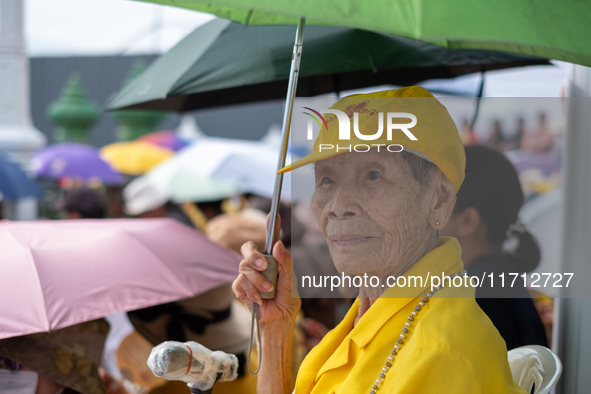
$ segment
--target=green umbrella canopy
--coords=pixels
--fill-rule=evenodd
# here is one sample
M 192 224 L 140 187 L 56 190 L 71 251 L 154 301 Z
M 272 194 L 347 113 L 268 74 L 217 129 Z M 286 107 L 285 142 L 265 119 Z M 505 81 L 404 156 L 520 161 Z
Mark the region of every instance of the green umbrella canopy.
M 472 0 L 423 1 L 413 0 L 373 0 L 369 2 L 350 0 L 258 0 L 254 1 L 236 0 L 142 0 L 150 2 L 175 6 L 209 13 L 244 24 L 255 25 L 296 25 L 299 17 L 305 17 L 308 25 L 316 24 L 352 27 L 408 37 L 428 42 L 452 49 L 477 49 L 498 50 L 566 61 L 591 67 L 591 48 L 586 41 L 591 35 L 591 7 L 587 1 L 571 0 L 538 0 L 534 1 L 518 0 L 502 0 L 494 1 Z
M 295 26 L 247 26 L 221 19 L 215 19 L 199 27 L 149 67 L 143 74 L 126 86 L 107 104 L 110 109 L 129 107 L 160 109 L 179 111 L 258 100 L 284 98 L 285 94 L 295 30 Z M 410 85 L 430 78 L 448 78 L 479 71 L 535 64 L 548 64 L 546 60 L 496 51 L 470 50 L 451 50 L 412 39 L 356 29 L 331 26 L 310 26 L 306 29 L 303 57 L 299 73 L 298 96 L 314 96 L 320 94 L 383 84 Z

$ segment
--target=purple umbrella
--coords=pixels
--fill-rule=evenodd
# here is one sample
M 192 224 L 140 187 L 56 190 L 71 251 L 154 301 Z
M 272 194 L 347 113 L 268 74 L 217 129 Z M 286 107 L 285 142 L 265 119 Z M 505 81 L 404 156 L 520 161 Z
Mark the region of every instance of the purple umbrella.
M 556 160 L 547 154 L 536 152 L 526 152 L 522 151 L 509 156 L 517 171 L 519 173 L 529 169 L 538 169 L 542 171 L 546 177 L 551 174 L 560 170 L 560 165 Z
M 62 143 L 47 147 L 36 152 L 33 160 L 33 164 L 36 176 L 42 178 L 50 178 L 59 179 L 64 177 L 78 179 L 85 181 L 90 181 L 97 180 L 106 184 L 122 184 L 124 180 L 122 175 L 118 173 L 105 161 L 100 156 L 99 150 L 91 146 L 82 144 L 72 143 Z

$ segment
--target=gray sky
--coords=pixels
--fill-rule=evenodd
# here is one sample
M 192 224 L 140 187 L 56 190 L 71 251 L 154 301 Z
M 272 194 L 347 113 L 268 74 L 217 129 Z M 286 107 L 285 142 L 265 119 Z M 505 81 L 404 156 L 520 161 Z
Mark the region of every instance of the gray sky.
M 168 49 L 196 27 L 213 17 L 209 15 L 181 9 L 128 0 L 25 0 L 25 33 L 28 52 L 32 56 L 110 55 L 118 54 L 161 53 Z
M 199 25 L 211 19 L 210 15 L 181 9 L 128 0 L 25 0 L 25 30 L 27 51 L 32 56 L 67 56 L 144 54 L 163 53 Z M 524 96 L 529 97 L 555 97 L 559 96 L 566 69 L 565 63 L 558 63 L 558 67 L 532 67 L 507 71 L 496 71 L 487 73 L 485 95 L 496 97 Z M 467 76 L 456 82 L 467 86 L 476 86 L 479 76 Z

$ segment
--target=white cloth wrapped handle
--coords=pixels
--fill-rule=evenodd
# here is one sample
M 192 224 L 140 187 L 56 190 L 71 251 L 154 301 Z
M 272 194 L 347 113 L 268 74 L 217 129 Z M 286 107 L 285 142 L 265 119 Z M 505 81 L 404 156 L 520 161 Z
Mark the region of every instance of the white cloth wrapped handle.
M 167 380 L 178 380 L 186 382 L 190 388 L 205 390 L 211 389 L 216 381 L 230 381 L 237 378 L 238 361 L 235 355 L 217 351 L 212 351 L 197 342 L 190 341 L 184 343 L 173 341 L 166 341 L 153 348 L 147 363 L 154 374 Z

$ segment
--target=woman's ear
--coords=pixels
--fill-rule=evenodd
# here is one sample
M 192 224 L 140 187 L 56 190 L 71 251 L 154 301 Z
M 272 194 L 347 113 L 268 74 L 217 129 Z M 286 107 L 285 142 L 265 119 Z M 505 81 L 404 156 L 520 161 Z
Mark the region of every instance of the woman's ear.
M 481 218 L 479 213 L 477 209 L 473 207 L 469 207 L 460 212 L 456 213 L 457 217 L 456 222 L 456 232 L 459 237 L 466 238 L 470 237 L 476 233 L 479 230 L 481 222 Z
M 431 181 L 431 186 L 433 192 L 430 210 L 429 224 L 435 229 L 439 230 L 446 226 L 451 216 L 457 198 L 455 190 L 452 184 L 441 171 L 436 171 Z

